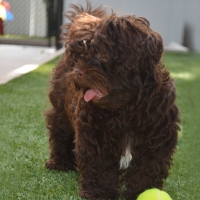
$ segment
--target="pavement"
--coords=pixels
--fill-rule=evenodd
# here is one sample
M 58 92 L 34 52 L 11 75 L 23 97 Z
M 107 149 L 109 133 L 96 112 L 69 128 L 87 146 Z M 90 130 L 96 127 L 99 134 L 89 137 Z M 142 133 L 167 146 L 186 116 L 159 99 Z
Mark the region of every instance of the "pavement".
M 57 51 L 56 52 L 55 48 L 45 47 L 27 46 L 15 45 L 0 45 L 0 84 L 4 84 L 11 80 L 15 78 L 31 71 L 37 68 L 41 65 L 64 53 L 64 49 L 61 49 Z
M 189 52 L 189 48 L 183 46 L 175 42 L 168 42 L 170 43 L 166 43 L 165 42 L 164 47 L 165 52 L 169 52 L 180 53 L 185 53 Z
M 60 49 L 59 51 L 56 51 L 55 48 L 45 47 L 32 46 L 14 45 L 4 45 L 0 44 L 0 84 L 4 84 L 11 80 L 15 78 L 31 71 L 35 69 L 44 63 L 49 61 L 54 58 L 64 53 L 64 49 Z M 183 52 L 181 53 L 187 52 L 190 50 L 176 43 L 172 42 L 168 44 L 165 44 L 165 51 L 178 52 Z

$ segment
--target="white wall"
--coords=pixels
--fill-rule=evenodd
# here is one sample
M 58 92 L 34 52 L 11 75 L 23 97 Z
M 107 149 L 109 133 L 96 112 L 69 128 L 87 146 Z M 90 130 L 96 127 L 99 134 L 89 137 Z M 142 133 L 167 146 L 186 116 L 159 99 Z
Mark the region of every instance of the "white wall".
M 115 11 L 120 11 L 121 14 L 132 14 L 138 16 L 143 16 L 149 20 L 152 28 L 157 31 L 161 34 L 165 43 L 172 42 L 176 42 L 183 45 L 187 46 L 191 50 L 200 52 L 200 0 L 91 0 L 93 5 L 98 5 L 102 4 L 111 6 Z M 68 5 L 72 3 L 78 3 L 85 6 L 85 0 L 65 0 L 65 5 L 63 9 L 65 10 L 69 9 Z
M 197 51 L 200 52 L 200 0 L 185 0 L 185 20 L 184 35 L 184 39 L 183 44 L 193 51 Z
M 165 43 L 172 41 L 179 42 L 177 43 L 182 43 L 183 38 L 184 22 L 184 0 L 92 0 L 92 5 L 99 5 L 101 4 L 111 6 L 115 11 L 119 11 L 121 15 L 122 14 L 128 14 L 145 17 L 149 20 L 152 28 L 153 29 L 161 34 Z M 78 3 L 85 6 L 85 0 L 65 0 L 65 4 L 64 9 L 67 10 L 69 4 L 74 3 Z M 177 5 L 178 2 L 178 7 Z

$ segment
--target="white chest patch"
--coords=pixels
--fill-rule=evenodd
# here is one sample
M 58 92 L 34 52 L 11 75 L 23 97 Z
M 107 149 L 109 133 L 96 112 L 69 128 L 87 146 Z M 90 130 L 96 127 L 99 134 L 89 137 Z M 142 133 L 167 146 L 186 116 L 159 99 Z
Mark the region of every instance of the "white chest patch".
M 132 159 L 132 157 L 131 152 L 129 147 L 127 147 L 126 150 L 125 155 L 122 155 L 120 161 L 119 165 L 120 163 L 120 169 L 124 169 L 128 168 Z

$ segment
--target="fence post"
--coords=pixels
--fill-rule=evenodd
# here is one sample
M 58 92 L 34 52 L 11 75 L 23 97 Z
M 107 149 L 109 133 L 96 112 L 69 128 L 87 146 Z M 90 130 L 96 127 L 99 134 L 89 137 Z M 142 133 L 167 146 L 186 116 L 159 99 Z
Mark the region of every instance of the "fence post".
M 48 29 L 48 33 L 49 47 L 51 47 L 52 46 L 51 39 L 52 36 L 56 36 L 55 29 L 56 31 L 56 22 L 57 22 L 56 18 L 58 17 L 56 17 L 57 11 L 56 13 L 57 7 L 55 3 L 55 0 L 45 0 L 47 8 L 47 13 Z
M 56 30 L 56 48 L 58 51 L 61 47 L 62 49 L 62 45 L 60 41 L 61 27 L 61 26 L 63 22 L 63 0 L 57 0 L 57 20 L 56 27 L 57 25 Z

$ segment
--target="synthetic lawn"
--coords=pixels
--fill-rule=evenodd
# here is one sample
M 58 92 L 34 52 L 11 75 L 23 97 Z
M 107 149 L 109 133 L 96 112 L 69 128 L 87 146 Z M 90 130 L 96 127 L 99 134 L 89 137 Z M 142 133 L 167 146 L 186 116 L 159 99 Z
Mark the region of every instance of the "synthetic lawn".
M 75 172 L 66 172 L 49 171 L 45 169 L 44 164 L 45 160 L 48 159 L 48 138 L 44 120 L 43 111 L 49 108 L 48 95 L 48 82 L 52 68 L 53 68 L 58 60 L 57 58 L 32 72 L 3 85 L 0 85 L 0 199 L 5 200 L 19 199 L 40 200 L 79 200 L 78 191 L 78 185 L 79 173 Z M 170 71 L 176 82 L 177 88 L 177 103 L 181 109 L 182 126 L 182 130 L 177 149 L 177 152 L 174 157 L 174 165 L 171 169 L 169 178 L 166 180 L 164 189 L 170 194 L 173 200 L 195 200 L 200 199 L 200 194 L 199 190 L 200 184 L 200 136 L 199 132 L 200 126 L 200 67 L 200 55 L 191 53 L 187 54 L 166 54 L 164 57 L 164 62 L 166 66 Z

